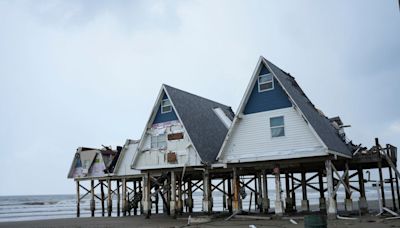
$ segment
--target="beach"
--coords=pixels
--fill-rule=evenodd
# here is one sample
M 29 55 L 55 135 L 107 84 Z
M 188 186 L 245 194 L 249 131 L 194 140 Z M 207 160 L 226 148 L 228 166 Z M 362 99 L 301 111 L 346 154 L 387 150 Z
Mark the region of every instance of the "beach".
M 162 215 L 155 215 L 150 219 L 146 219 L 142 216 L 123 217 L 117 218 L 116 217 L 84 218 L 53 219 L 49 220 L 24 221 L 16 222 L 8 222 L 0 223 L 0 227 L 19 228 L 64 228 L 71 227 L 78 228 L 82 227 L 95 228 L 133 227 L 139 227 L 143 228 L 152 227 L 186 227 L 187 225 L 187 218 L 183 217 L 176 219 Z M 250 227 L 248 225 L 253 225 L 258 228 L 261 227 L 269 227 L 292 228 L 304 227 L 304 223 L 302 219 L 294 219 L 299 224 L 293 224 L 285 217 L 281 219 L 262 220 L 246 219 L 234 219 L 227 221 L 222 218 L 214 219 L 210 222 L 196 224 L 194 223 L 187 227 Z M 364 216 L 359 220 L 328 220 L 328 227 L 335 227 L 372 228 L 400 227 L 400 220 L 386 220 L 372 216 Z

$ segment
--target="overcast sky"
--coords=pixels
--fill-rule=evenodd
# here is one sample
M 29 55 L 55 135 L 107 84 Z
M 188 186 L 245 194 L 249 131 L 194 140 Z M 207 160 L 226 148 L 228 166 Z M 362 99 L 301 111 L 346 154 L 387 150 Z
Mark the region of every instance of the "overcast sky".
M 309 98 L 328 116 L 340 115 L 345 123 L 353 126 L 347 130 L 348 137 L 369 147 L 377 136 L 382 142 L 400 146 L 400 14 L 397 0 L 373 1 L 245 1 L 70 1 L 0 1 L 0 154 L 1 174 L 0 195 L 74 193 L 74 182 L 66 178 L 76 148 L 80 146 L 122 145 L 127 138 L 139 139 L 162 83 L 177 87 L 231 106 L 236 110 L 258 59 L 262 55 L 295 77 Z

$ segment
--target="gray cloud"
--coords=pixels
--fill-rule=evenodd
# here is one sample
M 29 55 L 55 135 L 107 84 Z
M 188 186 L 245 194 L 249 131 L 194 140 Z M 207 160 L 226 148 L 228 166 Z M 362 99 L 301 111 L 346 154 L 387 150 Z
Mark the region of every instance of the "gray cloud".
M 232 106 L 236 110 L 259 56 L 263 55 L 294 76 L 313 102 L 329 116 L 341 115 L 344 121 L 354 126 L 347 131 L 355 141 L 370 145 L 376 135 L 382 138 L 382 142 L 400 145 L 400 133 L 396 130 L 400 117 L 400 109 L 398 105 L 400 44 L 399 15 L 396 1 L 354 1 L 330 2 L 302 1 L 289 4 L 275 1 L 253 1 L 244 3 L 240 1 L 179 1 L 166 4 L 162 1 L 119 1 L 110 3 L 105 1 L 0 1 L 0 15 L 8 20 L 0 20 L 0 146 L 0 160 L 5 170 L 12 170 L 12 174 L 2 175 L 4 185 L 12 187 L 0 189 L 0 194 L 26 194 L 71 193 L 74 189 L 72 181 L 65 179 L 75 149 L 79 146 L 121 145 L 127 138 L 139 139 L 161 84 L 166 83 Z M 31 187 L 27 193 L 16 179 L 25 179 Z

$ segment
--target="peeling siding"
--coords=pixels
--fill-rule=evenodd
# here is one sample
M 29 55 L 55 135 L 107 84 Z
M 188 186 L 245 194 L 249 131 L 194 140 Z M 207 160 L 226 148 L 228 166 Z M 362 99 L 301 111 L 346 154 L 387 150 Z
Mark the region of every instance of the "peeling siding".
M 137 153 L 139 153 L 134 165 L 135 169 L 148 169 L 165 168 L 182 167 L 186 165 L 189 166 L 201 166 L 201 160 L 191 144 L 188 136 L 183 127 L 179 121 L 173 121 L 170 125 L 167 124 L 163 127 L 154 124 L 152 128 L 148 129 L 143 139 L 143 143 L 141 148 L 139 148 Z M 168 135 L 174 133 L 183 133 L 183 139 L 171 140 L 167 140 L 167 148 L 158 150 L 159 149 L 151 149 L 151 136 L 156 134 L 160 132 L 164 132 Z M 177 163 L 167 163 L 167 152 L 175 152 L 177 156 Z
M 323 155 L 327 155 L 323 146 L 311 131 L 304 119 L 300 115 L 293 107 L 245 115 L 240 119 L 234 127 L 233 131 L 219 161 L 225 162 L 256 161 L 261 159 L 266 161 L 270 160 L 305 157 Z M 269 118 L 284 115 L 285 129 L 285 136 L 273 138 L 271 136 Z

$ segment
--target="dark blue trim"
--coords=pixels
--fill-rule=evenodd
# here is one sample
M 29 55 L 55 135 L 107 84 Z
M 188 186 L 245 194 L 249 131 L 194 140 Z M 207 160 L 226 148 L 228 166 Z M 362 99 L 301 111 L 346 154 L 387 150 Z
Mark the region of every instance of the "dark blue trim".
M 244 114 L 248 114 L 261 112 L 290 107 L 293 106 L 289 99 L 286 93 L 274 76 L 274 89 L 262 92 L 258 92 L 258 77 L 251 92 L 251 93 L 243 112 Z M 267 68 L 264 65 L 260 71 L 259 75 L 268 74 L 269 72 Z
M 161 113 L 161 103 L 158 108 L 158 110 L 154 119 L 153 124 L 161 123 L 176 120 L 178 120 L 178 118 L 173 107 L 172 106 L 172 111 L 167 113 Z M 163 100 L 168 98 L 168 97 L 164 91 Z

